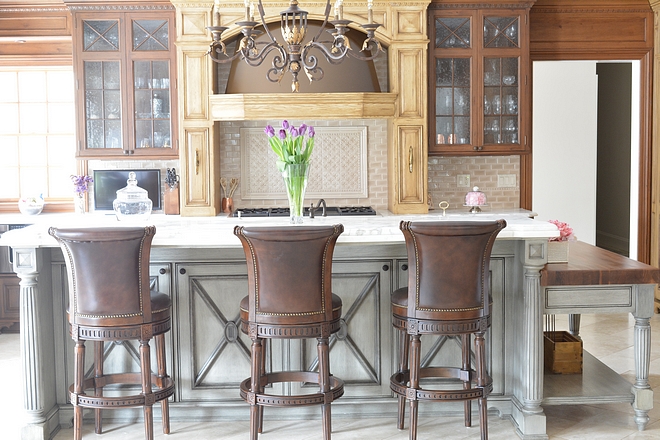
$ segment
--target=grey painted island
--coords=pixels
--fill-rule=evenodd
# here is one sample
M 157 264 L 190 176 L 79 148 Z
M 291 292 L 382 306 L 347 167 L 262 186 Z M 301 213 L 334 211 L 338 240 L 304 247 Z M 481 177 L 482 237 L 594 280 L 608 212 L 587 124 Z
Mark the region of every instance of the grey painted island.
M 248 407 L 239 397 L 239 382 L 249 376 L 249 339 L 239 331 L 239 301 L 247 292 L 246 265 L 242 249 L 232 230 L 235 225 L 282 225 L 286 220 L 269 219 L 201 218 L 153 215 L 148 223 L 157 226 L 151 257 L 151 280 L 154 287 L 171 296 L 173 304 L 172 330 L 168 335 L 168 367 L 177 385 L 170 409 L 173 424 L 178 420 L 232 420 L 249 418 Z M 333 291 L 343 298 L 342 330 L 331 342 L 331 372 L 346 381 L 345 395 L 333 404 L 333 417 L 390 417 L 395 431 L 396 401 L 389 390 L 389 378 L 395 370 L 397 340 L 391 324 L 390 295 L 394 289 L 407 285 L 407 261 L 403 238 L 397 226 L 401 220 L 440 220 L 440 215 L 385 215 L 339 218 L 335 217 L 306 219 L 306 224 L 344 224 L 345 230 L 337 243 L 333 263 Z M 444 220 L 479 220 L 507 219 L 508 226 L 499 235 L 492 254 L 492 326 L 487 335 L 488 365 L 494 388 L 488 402 L 489 414 L 510 419 L 523 439 L 547 439 L 544 410 L 543 320 L 546 290 L 541 287 L 541 270 L 546 266 L 547 238 L 559 235 L 552 224 L 531 219 L 526 212 L 488 213 L 472 214 L 448 213 Z M 26 419 L 22 439 L 48 439 L 63 425 L 70 426 L 73 412 L 66 391 L 72 381 L 73 344 L 68 335 L 66 271 L 61 252 L 47 232 L 48 226 L 120 226 L 112 216 L 93 215 L 42 215 L 29 219 L 34 225 L 2 235 L 0 245 L 13 246 L 15 271 L 20 276 L 22 378 Z M 636 317 L 635 344 L 637 379 L 633 385 L 614 374 L 628 391 L 613 397 L 602 396 L 604 402 L 618 401 L 631 402 L 641 430 L 645 425 L 644 417 L 652 405 L 652 392 L 648 386 L 649 318 L 653 313 L 653 284 L 621 286 L 629 294 L 630 304 L 617 312 L 630 312 Z M 273 341 L 271 368 L 315 368 L 314 342 L 291 341 Z M 441 364 L 461 356 L 455 340 L 427 338 L 422 354 L 429 363 Z M 131 344 L 108 344 L 106 348 L 107 368 L 136 366 L 137 353 Z M 319 417 L 314 407 L 283 411 L 268 407 L 265 418 L 300 418 Z M 462 404 L 422 407 L 422 412 L 441 414 L 462 412 Z M 105 416 L 127 419 L 140 417 L 138 411 L 105 411 Z M 301 384 L 277 391 L 298 395 L 305 386 Z M 561 377 L 553 381 L 553 395 L 562 391 Z M 568 394 L 563 404 L 582 403 Z M 598 302 L 597 296 L 585 295 L 585 301 Z M 569 308 L 559 313 L 572 313 Z

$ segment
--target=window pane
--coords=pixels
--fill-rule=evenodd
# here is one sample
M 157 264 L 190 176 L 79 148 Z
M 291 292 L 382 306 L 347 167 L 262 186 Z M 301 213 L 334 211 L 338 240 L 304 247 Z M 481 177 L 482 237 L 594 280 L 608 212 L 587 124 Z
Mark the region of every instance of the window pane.
M 41 69 L 2 66 L 0 72 L 0 156 L 0 199 L 16 201 L 21 196 L 69 197 L 71 193 L 70 175 L 75 173 L 75 112 L 74 105 L 73 72 L 72 67 L 45 67 Z
M 18 73 L 18 84 L 19 100 L 22 102 L 44 102 L 46 99 L 46 84 L 45 80 L 46 76 L 44 72 L 23 71 Z
M 47 133 L 47 107 L 45 103 L 41 103 L 39 104 L 20 104 L 19 110 L 20 124 L 20 133 L 24 134 Z
M 18 102 L 18 87 L 17 72 L 0 72 L 0 84 L 2 84 L 2 87 L 0 87 L 0 102 Z
M 0 125 L 0 133 L 11 134 L 18 133 L 19 129 L 19 119 L 18 104 L 0 104 L 0 119 L 2 122 Z

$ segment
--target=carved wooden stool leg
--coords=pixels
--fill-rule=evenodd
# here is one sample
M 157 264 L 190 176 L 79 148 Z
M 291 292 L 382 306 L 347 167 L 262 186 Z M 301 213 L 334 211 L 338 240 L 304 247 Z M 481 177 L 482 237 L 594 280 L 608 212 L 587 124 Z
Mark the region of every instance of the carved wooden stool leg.
M 103 377 L 104 348 L 104 341 L 94 341 L 94 354 L 95 376 L 98 380 Z M 95 409 L 95 434 L 102 434 L 102 409 Z M 95 396 L 103 396 L 103 387 L 98 387 L 100 388 L 95 388 Z
M 143 409 L 145 429 L 145 438 L 148 440 L 153 440 L 153 409 L 154 397 L 151 385 L 151 372 L 150 349 L 148 340 L 141 340 L 140 345 L 141 374 L 142 392 L 145 397 L 145 404 Z
M 317 350 L 319 362 L 319 388 L 321 393 L 327 393 L 330 391 L 329 364 L 329 355 L 328 338 L 318 338 Z M 331 436 L 331 421 L 330 402 L 327 401 L 327 394 L 326 395 L 326 402 L 322 406 L 322 413 L 323 435 L 324 440 L 330 440 Z
M 408 365 L 409 349 L 410 345 L 409 340 L 409 336 L 405 330 L 399 331 L 399 371 L 402 372 L 408 369 Z M 398 409 L 397 428 L 402 430 L 404 427 L 405 411 L 406 401 L 405 396 L 398 395 Z
M 471 369 L 471 337 L 468 333 L 461 336 L 462 344 L 462 369 L 468 371 Z M 471 401 L 467 399 L 464 403 L 464 410 L 465 426 L 470 428 L 471 424 L 472 415 L 471 410 Z M 471 388 L 471 384 L 470 380 L 463 382 L 463 389 L 467 390 Z
M 74 387 L 73 391 L 76 399 L 84 393 L 84 370 L 85 348 L 85 344 L 83 340 L 77 340 L 74 351 L 75 351 L 74 378 Z M 83 407 L 74 402 L 74 440 L 82 440 L 83 408 Z
M 155 343 L 157 358 L 158 378 L 162 380 L 167 376 L 165 345 L 165 341 L 164 334 L 160 334 L 155 337 Z M 170 434 L 169 405 L 168 398 L 161 400 L 162 430 L 164 434 Z M 160 387 L 163 384 L 159 384 Z
M 410 440 L 416 440 L 417 436 L 418 406 L 418 402 L 416 394 L 416 390 L 419 389 L 419 381 L 421 349 L 421 342 L 420 335 L 416 334 L 417 335 L 412 335 L 412 339 L 410 353 L 410 377 L 409 394 L 408 399 L 410 403 Z M 414 392 L 415 396 L 411 396 Z
M 256 394 L 261 393 L 261 381 L 262 373 L 261 369 L 263 353 L 262 339 L 256 338 L 252 342 L 251 365 L 251 381 L 250 390 L 253 395 L 252 399 L 255 399 L 250 402 L 250 440 L 257 440 L 260 429 L 261 410 L 256 401 Z
M 485 348 L 484 333 L 480 332 L 475 334 L 475 355 L 476 365 L 477 381 L 476 379 L 477 386 L 483 387 L 487 386 L 488 379 L 486 370 L 485 359 Z M 481 440 L 488 440 L 487 413 L 487 399 L 485 393 L 483 397 L 478 399 L 479 414 L 480 420 L 480 424 Z

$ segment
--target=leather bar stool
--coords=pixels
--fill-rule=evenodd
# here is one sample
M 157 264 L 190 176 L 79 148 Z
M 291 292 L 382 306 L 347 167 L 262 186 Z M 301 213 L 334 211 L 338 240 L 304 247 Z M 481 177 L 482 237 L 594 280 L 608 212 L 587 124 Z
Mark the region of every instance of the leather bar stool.
M 490 256 L 496 236 L 507 225 L 503 219 L 491 222 L 471 221 L 400 222 L 400 228 L 404 235 L 407 249 L 409 270 L 408 287 L 396 290 L 392 295 L 393 325 L 399 332 L 399 371 L 390 378 L 390 386 L 398 398 L 398 429 L 404 429 L 405 400 L 410 404 L 410 440 L 417 439 L 418 401 L 464 401 L 465 426 L 471 426 L 471 400 L 478 400 L 481 438 L 487 440 L 487 397 L 492 390 L 492 381 L 486 370 L 484 334 L 491 324 L 490 307 Z M 460 366 L 420 366 L 421 335 L 439 335 L 461 338 L 462 361 Z M 457 381 L 463 386 L 448 389 L 447 385 L 430 388 L 421 388 L 420 379 L 449 379 L 451 384 Z M 475 365 L 472 369 L 470 341 L 475 334 Z
M 343 225 L 317 227 L 236 227 L 234 233 L 241 240 L 248 264 L 248 295 L 240 302 L 241 328 L 251 339 L 251 376 L 240 384 L 240 395 L 250 406 L 250 439 L 256 440 L 263 427 L 263 406 L 290 407 L 312 405 L 322 405 L 323 439 L 329 440 L 331 436 L 331 419 L 330 404 L 344 394 L 344 384 L 342 380 L 331 375 L 329 370 L 329 336 L 339 330 L 342 304 L 341 299 L 331 291 L 332 259 L 336 240 L 343 231 Z M 318 371 L 289 371 L 267 372 L 264 340 L 273 338 L 298 339 L 317 338 Z M 265 387 L 279 382 L 301 382 L 319 384 L 319 393 L 298 395 L 274 395 L 265 393 Z
M 75 343 L 74 383 L 69 387 L 70 399 L 74 409 L 74 440 L 82 439 L 83 408 L 95 408 L 95 433 L 102 433 L 102 410 L 143 406 L 145 438 L 153 440 L 153 416 L 152 407 L 155 402 L 161 402 L 163 433 L 169 434 L 169 410 L 167 398 L 174 393 L 174 381 L 167 375 L 164 334 L 171 328 L 171 299 L 165 294 L 150 290 L 149 267 L 151 243 L 156 230 L 154 226 L 142 227 L 125 227 L 70 229 L 50 228 L 48 233 L 57 239 L 63 252 L 68 274 L 69 302 L 67 310 L 71 336 Z M 104 374 L 103 366 L 105 341 L 139 341 L 140 372 Z M 94 342 L 94 368 L 89 377 L 85 378 L 85 344 L 88 340 Z M 149 341 L 154 337 L 158 372 L 152 373 Z M 129 384 L 140 388 L 140 393 L 131 395 L 115 392 L 120 386 Z M 105 386 L 113 391 L 112 396 L 104 395 Z

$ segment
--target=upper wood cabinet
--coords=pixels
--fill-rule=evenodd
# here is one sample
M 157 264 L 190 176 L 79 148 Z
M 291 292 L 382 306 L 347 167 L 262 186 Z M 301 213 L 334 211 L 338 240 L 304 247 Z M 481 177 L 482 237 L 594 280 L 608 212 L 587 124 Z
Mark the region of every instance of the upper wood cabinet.
M 175 88 L 176 82 L 176 52 L 174 46 L 174 11 L 172 7 L 168 10 L 120 11 L 74 12 L 74 66 L 76 78 L 78 137 L 78 157 L 84 158 L 99 157 L 136 157 L 169 158 L 178 157 L 176 119 L 177 108 Z
M 447 8 L 447 3 L 432 4 L 429 10 L 429 32 L 430 36 L 429 69 L 429 153 L 449 155 L 496 154 L 513 154 L 531 151 L 528 136 L 530 120 L 529 87 L 529 34 L 528 15 L 530 4 L 519 9 L 503 8 L 475 9 Z

